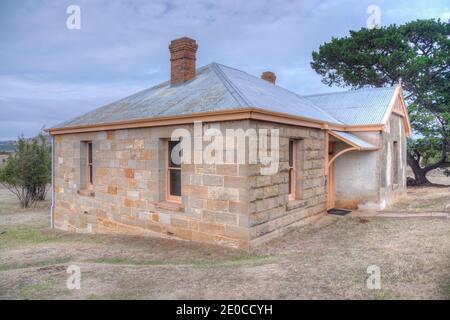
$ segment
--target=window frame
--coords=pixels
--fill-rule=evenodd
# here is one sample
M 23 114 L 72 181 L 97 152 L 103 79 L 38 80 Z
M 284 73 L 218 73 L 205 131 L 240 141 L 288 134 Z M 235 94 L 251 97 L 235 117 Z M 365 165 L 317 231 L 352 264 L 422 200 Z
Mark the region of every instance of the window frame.
M 290 190 L 288 197 L 289 201 L 294 200 L 296 199 L 297 175 L 296 162 L 297 154 L 297 145 L 296 140 L 292 139 L 289 140 L 288 149 L 288 165 L 289 169 L 288 173 L 289 177 L 288 179 L 289 189 L 287 190 Z M 291 156 L 292 154 L 292 158 L 291 160 Z
M 392 173 L 392 187 L 394 190 L 398 187 L 399 181 L 398 177 L 399 165 L 398 160 L 399 162 L 399 149 L 398 151 L 399 146 L 398 141 L 393 141 L 392 146 L 392 169 L 391 167 Z
M 166 184 L 165 193 L 165 200 L 170 202 L 181 203 L 181 163 L 179 167 L 174 167 L 170 165 L 170 158 L 169 160 L 170 154 L 169 155 L 170 147 L 170 142 L 172 142 L 176 141 L 180 142 L 181 141 L 168 139 L 165 142 L 165 146 L 164 150 L 165 154 L 165 186 Z M 171 188 L 170 171 L 172 171 L 173 170 L 178 170 L 180 173 L 180 196 L 172 195 L 170 192 Z
M 94 170 L 93 161 L 94 163 L 93 156 L 94 158 L 93 151 L 93 144 L 91 140 L 81 140 L 80 157 L 80 191 L 92 191 L 94 188 Z
M 94 184 L 93 173 L 93 148 L 92 141 L 86 141 L 87 153 L 86 151 L 87 157 L 86 161 L 87 173 L 86 178 L 88 189 L 92 189 Z

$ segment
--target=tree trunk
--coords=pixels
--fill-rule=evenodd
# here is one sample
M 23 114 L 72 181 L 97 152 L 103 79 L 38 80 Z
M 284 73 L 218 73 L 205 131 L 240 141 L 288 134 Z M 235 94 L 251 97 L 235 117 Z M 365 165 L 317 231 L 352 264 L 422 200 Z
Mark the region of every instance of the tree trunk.
M 442 167 L 448 167 L 450 164 L 447 160 L 448 145 L 449 145 L 447 140 L 443 140 L 441 148 L 441 156 L 439 160 L 434 164 L 430 164 L 422 168 L 420 165 L 420 154 L 417 150 L 415 151 L 416 157 L 414 157 L 409 151 L 407 154 L 407 163 L 411 168 L 413 172 L 415 177 L 414 181 L 408 181 L 408 184 L 417 186 L 424 185 L 431 185 L 432 183 L 427 179 L 426 174 L 430 171 Z
M 427 169 L 421 167 L 418 160 L 416 160 L 409 152 L 407 155 L 407 162 L 408 164 L 411 168 L 414 174 L 414 181 L 413 185 L 419 186 L 420 185 L 427 185 L 431 184 L 429 180 L 427 179 L 426 175 L 429 170 L 425 170 Z

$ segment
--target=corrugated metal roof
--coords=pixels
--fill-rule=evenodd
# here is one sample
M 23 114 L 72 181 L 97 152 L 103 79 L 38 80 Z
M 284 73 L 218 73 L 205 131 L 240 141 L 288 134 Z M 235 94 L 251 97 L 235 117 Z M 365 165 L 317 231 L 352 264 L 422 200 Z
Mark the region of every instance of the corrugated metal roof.
M 74 126 L 106 123 L 147 118 L 153 118 L 174 115 L 231 109 L 240 107 L 240 104 L 212 69 L 211 64 L 198 70 L 195 78 L 188 82 L 181 85 L 170 86 L 170 82 L 166 82 L 142 91 L 120 100 L 104 106 L 57 126 L 57 128 Z
M 284 113 L 332 123 L 342 123 L 310 101 L 290 91 L 242 71 L 221 65 L 216 64 L 233 86 L 244 98 L 248 106 L 265 109 L 271 111 Z
M 338 131 L 332 130 L 332 132 L 334 135 L 339 137 L 345 141 L 348 141 L 350 144 L 359 148 L 362 150 L 372 150 L 377 148 L 378 147 L 358 137 L 354 134 L 347 132 Z
M 301 116 L 313 119 L 334 123 L 340 122 L 316 106 L 310 101 L 294 93 L 244 72 L 215 63 L 199 68 L 195 78 L 183 84 L 174 86 L 167 82 L 142 91 L 125 98 L 92 111 L 55 127 L 57 128 L 108 123 L 120 121 L 204 112 L 208 112 L 237 109 L 248 107 L 254 107 Z
M 197 70 L 196 77 L 189 81 L 180 85 L 172 85 L 168 81 L 97 109 L 54 127 L 59 128 L 88 125 L 93 125 L 123 121 L 206 112 L 222 111 L 252 107 L 298 116 L 330 123 L 354 125 L 361 124 L 381 124 L 395 88 L 368 89 L 337 93 L 307 96 L 302 96 L 239 70 L 215 63 L 212 63 Z
M 303 96 L 305 98 L 311 101 L 319 107 L 333 116 L 333 117 L 346 124 L 351 125 L 382 124 L 384 115 L 385 115 L 392 97 L 395 91 L 396 87 L 388 87 L 384 88 L 375 88 L 363 89 L 341 92 Z

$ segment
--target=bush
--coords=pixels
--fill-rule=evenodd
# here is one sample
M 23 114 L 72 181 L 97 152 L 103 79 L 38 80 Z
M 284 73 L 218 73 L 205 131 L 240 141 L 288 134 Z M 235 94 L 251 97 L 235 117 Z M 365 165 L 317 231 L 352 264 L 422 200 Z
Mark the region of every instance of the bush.
M 37 201 L 46 199 L 47 186 L 51 181 L 51 146 L 46 136 L 40 134 L 35 138 L 28 140 L 23 137 L 19 137 L 15 154 L 9 157 L 4 167 L 0 169 L 0 183 L 3 185 L 18 197 L 22 208 L 27 208 L 36 204 Z

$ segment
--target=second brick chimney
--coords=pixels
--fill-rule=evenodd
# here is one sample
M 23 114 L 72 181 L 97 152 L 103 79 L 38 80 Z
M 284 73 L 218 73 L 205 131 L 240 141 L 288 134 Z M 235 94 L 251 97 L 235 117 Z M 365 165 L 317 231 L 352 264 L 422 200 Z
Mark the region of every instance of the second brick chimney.
M 275 84 L 276 80 L 276 75 L 274 73 L 270 71 L 265 71 L 267 72 L 263 72 L 261 76 L 261 79 L 265 80 L 273 84 Z
M 198 46 L 195 40 L 187 37 L 184 37 L 171 41 L 169 48 L 171 55 L 171 84 L 181 84 L 195 77 L 196 73 L 196 53 Z

